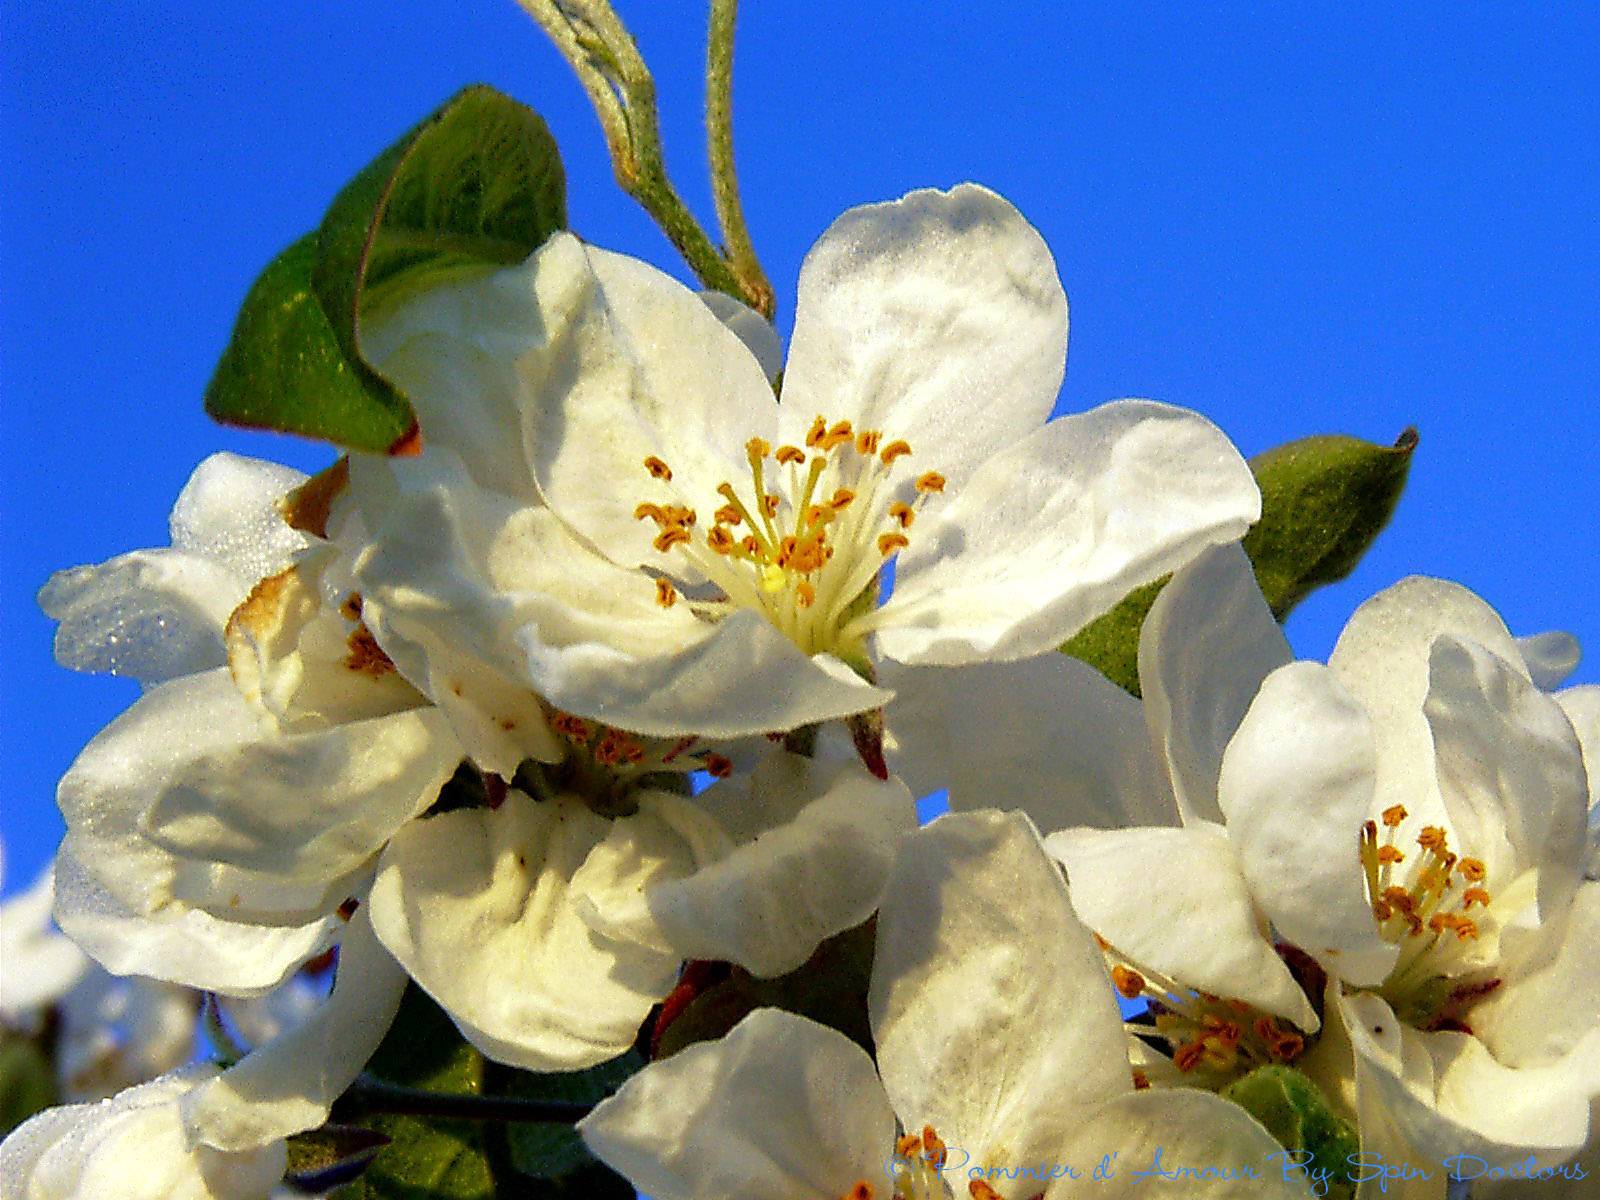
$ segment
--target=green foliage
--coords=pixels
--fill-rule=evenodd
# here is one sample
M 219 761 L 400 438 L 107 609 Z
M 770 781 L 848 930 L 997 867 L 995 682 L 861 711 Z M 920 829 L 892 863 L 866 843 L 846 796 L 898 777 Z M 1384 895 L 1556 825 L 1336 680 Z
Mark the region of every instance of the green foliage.
M 1285 1149 L 1305 1151 L 1312 1156 L 1306 1170 L 1319 1175 L 1326 1170 L 1330 1200 L 1352 1200 L 1356 1187 L 1349 1177 L 1349 1163 L 1359 1151 L 1359 1138 L 1351 1124 L 1335 1114 L 1321 1090 L 1304 1074 L 1287 1066 L 1270 1065 L 1261 1067 L 1223 1089 L 1222 1096 L 1249 1111 Z
M 757 1007 L 776 1007 L 799 1014 L 843 1032 L 870 1052 L 873 1046 L 866 1001 L 875 947 L 875 919 L 826 940 L 806 963 L 792 973 L 773 979 L 759 979 L 735 967 L 729 977 L 699 993 L 667 1027 L 658 1040 L 657 1057 L 666 1057 L 694 1043 L 721 1037 Z
M 10 1034 L 0 1034 L 0 1137 L 4 1135 L 36 1113 L 57 1103 L 55 1077 L 49 1057 L 35 1040 Z
M 274 259 L 250 290 L 206 394 L 206 411 L 224 423 L 297 433 L 362 451 L 387 452 L 404 443 L 415 425 L 409 400 L 368 365 L 361 352 L 361 325 L 426 288 L 521 261 L 566 222 L 564 176 L 557 148 L 540 116 L 486 85 L 466 88 L 362 170 L 335 198 L 317 231 L 299 240 Z
M 1390 520 L 1405 485 L 1417 439 L 1416 431 L 1406 430 L 1393 446 L 1383 446 L 1337 434 L 1300 439 L 1257 455 L 1250 464 L 1262 492 L 1262 517 L 1242 541 L 1274 616 L 1282 621 L 1312 590 L 1347 577 Z M 1137 589 L 1063 645 L 1060 649 L 1094 666 L 1114 682 L 1138 696 L 1137 656 L 1139 631 L 1166 578 Z
M 414 1116 L 364 1111 L 359 1093 L 338 1106 L 341 1122 L 358 1122 L 389 1139 L 363 1174 L 335 1194 L 340 1200 L 546 1200 L 569 1196 L 595 1200 L 631 1200 L 635 1192 L 623 1179 L 591 1158 L 570 1126 Z M 440 1093 L 594 1103 L 610 1094 L 644 1062 L 633 1052 L 587 1071 L 547 1075 L 533 1074 L 490 1062 L 462 1038 L 446 1014 L 414 985 L 410 985 L 393 1026 L 368 1067 L 368 1074 L 388 1083 Z

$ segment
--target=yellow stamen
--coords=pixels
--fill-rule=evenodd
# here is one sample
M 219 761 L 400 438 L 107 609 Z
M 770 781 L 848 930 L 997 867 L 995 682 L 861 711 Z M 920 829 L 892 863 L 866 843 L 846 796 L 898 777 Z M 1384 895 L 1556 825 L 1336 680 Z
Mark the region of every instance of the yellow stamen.
M 1471 887 L 1466 890 L 1462 898 L 1462 908 L 1470 908 L 1475 902 L 1486 907 L 1491 903 L 1491 897 L 1487 891 L 1479 887 Z
M 826 436 L 828 427 L 824 416 L 818 415 L 809 428 L 805 440 L 807 446 L 813 448 L 819 447 Z
M 668 523 L 665 509 L 660 505 L 649 502 L 643 502 L 636 506 L 633 517 L 637 520 L 650 519 L 662 526 Z
M 714 552 L 720 555 L 727 555 L 732 552 L 736 543 L 731 533 L 725 525 L 718 524 L 707 533 L 707 545 Z
M 926 494 L 943 492 L 947 482 L 943 475 L 935 471 L 929 471 L 917 477 L 915 481 L 915 488 L 920 493 Z
M 780 464 L 788 464 L 801 465 L 805 463 L 807 457 L 804 451 L 794 445 L 785 445 L 778 448 L 775 457 Z
M 1385 864 L 1396 864 L 1404 861 L 1405 857 L 1404 853 L 1394 846 L 1390 845 L 1384 845 L 1377 848 L 1377 857 L 1379 862 Z
M 882 435 L 880 431 L 863 430 L 856 436 L 856 449 L 862 456 L 870 456 L 877 453 Z
M 1388 828 L 1392 829 L 1398 827 L 1409 815 L 1404 805 L 1396 804 L 1384 810 L 1382 814 L 1382 822 Z
M 832 497 L 828 502 L 828 507 L 836 512 L 843 511 L 855 498 L 855 491 L 842 487 L 837 489 Z
M 898 458 L 912 454 L 912 449 L 907 441 L 896 439 L 883 448 L 879 456 L 882 463 L 887 466 L 892 464 Z
M 725 525 L 734 526 L 741 524 L 744 519 L 742 509 L 730 504 L 717 508 L 713 516 L 714 521 Z
M 808 581 L 802 580 L 796 586 L 796 603 L 803 608 L 809 608 L 814 605 L 816 598 L 816 588 Z
M 1447 845 L 1447 834 L 1443 828 L 1435 826 L 1425 826 L 1417 837 L 1417 844 L 1422 848 L 1439 853 L 1445 852 Z
M 674 546 L 686 543 L 692 539 L 687 529 L 680 526 L 667 526 L 653 541 L 654 548 L 661 552 L 666 552 Z
M 1480 883 L 1486 878 L 1486 865 L 1480 860 L 1468 857 L 1460 859 L 1456 866 L 1456 868 L 1462 876 L 1472 883 Z
M 876 542 L 881 556 L 887 557 L 899 550 L 904 548 L 909 544 L 909 540 L 904 534 L 896 532 L 888 532 L 880 535 Z

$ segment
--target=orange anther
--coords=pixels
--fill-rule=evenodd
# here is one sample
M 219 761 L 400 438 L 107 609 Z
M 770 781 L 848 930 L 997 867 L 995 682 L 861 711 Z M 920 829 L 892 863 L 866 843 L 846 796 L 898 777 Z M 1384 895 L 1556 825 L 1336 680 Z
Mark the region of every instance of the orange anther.
M 909 545 L 909 540 L 903 533 L 893 532 L 887 532 L 880 535 L 877 541 L 877 546 L 881 556 L 887 557 Z
M 672 477 L 672 471 L 666 462 L 657 456 L 651 455 L 644 460 L 645 469 L 654 478 L 664 481 L 670 481 Z
M 864 430 L 857 435 L 855 444 L 858 452 L 866 457 L 877 453 L 882 434 L 878 431 Z
M 655 582 L 656 588 L 656 603 L 662 607 L 669 608 L 676 602 L 677 593 L 673 584 L 667 578 L 657 578 Z
M 929 471 L 917 477 L 915 481 L 915 488 L 920 493 L 942 493 L 946 485 L 946 478 L 937 471 Z
M 1379 862 L 1385 864 L 1396 864 L 1404 861 L 1405 854 L 1396 847 L 1391 845 L 1378 846 L 1377 857 Z
M 1382 814 L 1382 821 L 1385 826 L 1392 829 L 1398 827 L 1406 818 L 1408 814 L 1406 808 L 1399 803 L 1384 810 Z
M 771 453 L 771 444 L 761 437 L 751 437 L 746 444 L 747 454 L 751 461 L 755 462 L 765 458 Z
M 1486 866 L 1482 861 L 1475 858 L 1463 858 L 1456 864 L 1456 868 L 1463 877 L 1474 883 L 1481 883 L 1486 877 Z
M 801 465 L 805 463 L 807 457 L 804 451 L 798 447 L 791 445 L 785 445 L 778 448 L 775 457 L 780 464 L 788 464 Z
M 715 778 L 720 779 L 729 777 L 733 771 L 733 763 L 726 757 L 719 754 L 712 753 L 706 755 L 704 761 L 706 770 Z
M 1146 988 L 1146 980 L 1139 972 L 1123 966 L 1117 965 L 1111 968 L 1112 979 L 1117 991 L 1125 998 L 1131 1000 L 1141 995 Z
M 911 455 L 913 450 L 905 440 L 896 440 L 891 442 L 881 450 L 879 457 L 884 466 L 891 465 L 898 458 Z
M 889 516 L 899 524 L 902 529 L 910 529 L 915 519 L 915 511 L 907 504 L 897 501 L 890 505 L 888 511 Z
M 666 552 L 674 546 L 691 541 L 691 536 L 687 530 L 681 526 L 674 526 L 665 527 L 653 541 L 655 549 L 662 552 Z

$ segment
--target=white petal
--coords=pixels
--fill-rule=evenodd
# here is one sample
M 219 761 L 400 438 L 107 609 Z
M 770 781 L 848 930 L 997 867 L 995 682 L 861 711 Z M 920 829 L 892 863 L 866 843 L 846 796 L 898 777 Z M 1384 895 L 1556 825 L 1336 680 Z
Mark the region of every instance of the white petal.
M 180 903 L 169 903 L 153 914 L 137 913 L 108 891 L 77 861 L 73 836 L 69 834 L 57 856 L 56 918 L 64 931 L 112 974 L 150 976 L 204 990 L 236 995 L 262 994 L 273 988 L 334 942 L 338 921 L 330 915 L 283 927 L 227 921 Z
M 1361 828 L 1373 811 L 1374 759 L 1372 722 L 1327 667 L 1301 661 L 1279 669 L 1267 678 L 1223 758 L 1218 795 L 1231 842 L 1253 896 L 1284 938 L 1314 956 L 1331 975 L 1359 985 L 1377 984 L 1388 974 L 1397 950 L 1377 935 L 1359 857 Z
M 1074 907 L 1086 924 L 1125 955 L 1188 986 L 1250 1004 L 1291 1021 L 1308 1033 L 1318 1026 L 1316 1012 L 1273 946 L 1268 927 L 1255 908 L 1226 833 L 1214 826 L 1196 825 L 1182 829 L 1070 830 L 1047 837 L 1046 848 L 1066 869 Z M 1155 886 L 1160 903 L 1152 903 L 1149 887 Z
M 1437 1158 L 1456 1153 L 1475 1154 L 1498 1166 L 1521 1160 L 1531 1153 L 1555 1162 L 1579 1149 L 1587 1140 L 1590 1101 L 1600 1093 L 1600 1030 L 1593 1031 L 1558 1061 L 1540 1067 L 1516 1069 L 1497 1062 L 1478 1038 L 1459 1032 L 1421 1033 L 1397 1020 L 1382 999 L 1368 992 L 1343 997 L 1344 1015 L 1356 1052 L 1376 1092 L 1406 1139 L 1424 1154 Z
M 1402 803 L 1414 818 L 1425 821 L 1441 816 L 1433 767 L 1432 739 L 1422 710 L 1429 686 L 1429 652 L 1434 639 L 1443 633 L 1477 643 L 1511 664 L 1521 663 L 1515 642 L 1494 610 L 1468 590 L 1453 583 L 1419 576 L 1407 578 L 1364 602 L 1349 619 L 1328 661 L 1337 678 L 1371 716 L 1376 747 L 1377 775 L 1375 812 Z
M 149 684 L 217 667 L 225 661 L 221 632 L 233 608 L 244 598 L 250 584 L 213 560 L 175 549 L 136 550 L 96 565 L 77 567 L 54 574 L 39 593 L 38 602 L 46 614 L 60 623 L 55 636 L 55 657 L 60 664 L 74 670 L 127 675 Z
M 948 1143 L 968 1150 L 975 1165 L 1006 1165 L 1051 1159 L 1070 1135 L 1083 1109 L 1132 1089 L 1121 1020 L 1098 948 L 1073 912 L 1066 886 L 1024 815 L 991 813 L 948 814 L 909 836 L 884 894 L 868 1006 L 884 1083 L 896 1111 L 909 1129 L 931 1124 Z
M 725 326 L 735 334 L 755 358 L 768 379 L 775 379 L 784 369 L 784 348 L 780 337 L 772 323 L 753 309 L 736 299 L 721 292 L 702 289 L 698 294 L 699 298 Z
M 1067 347 L 1067 305 L 1053 260 L 1042 238 L 1006 200 L 981 187 L 966 183 L 948 192 L 920 189 L 896 201 L 853 208 L 837 219 L 812 248 L 801 267 L 791 350 L 784 377 L 785 424 L 807 423 L 819 414 L 909 441 L 920 460 L 958 484 L 981 461 L 1040 425 L 1048 418 L 1061 382 Z
M 284 523 L 277 502 L 307 479 L 300 471 L 268 461 L 219 451 L 201 462 L 181 492 L 169 518 L 172 547 L 216 561 L 248 584 L 282 568 L 310 540 Z
M 908 667 L 887 660 L 880 680 L 896 694 L 885 714 L 892 740 L 890 763 L 895 772 L 907 775 L 916 795 L 948 787 L 951 808 L 961 810 L 995 807 L 1025 811 L 1045 832 L 1081 824 L 1111 826 L 1175 823 L 1177 815 L 1166 774 L 1152 750 L 1140 702 L 1083 662 L 1055 651 L 1013 663 L 978 663 L 962 667 Z
M 849 764 L 828 781 L 821 794 L 806 787 L 806 800 L 792 820 L 776 822 L 768 831 L 686 877 L 664 880 L 647 889 L 648 910 L 680 957 L 733 961 L 758 976 L 771 977 L 796 969 L 808 959 L 821 941 L 863 922 L 876 910 L 901 838 L 916 826 L 915 805 L 900 780 L 877 781 L 857 764 Z M 753 796 L 757 808 L 773 802 Z
M 405 822 L 429 808 L 461 760 L 462 753 L 437 709 L 419 709 L 335 727 L 322 733 L 271 737 L 198 755 L 175 770 L 140 823 L 150 840 L 180 856 L 228 864 L 294 881 L 330 881 L 363 867 Z
M 592 849 L 606 837 L 609 822 L 569 799 L 537 803 L 515 790 L 498 809 L 460 809 L 409 824 L 397 834 L 383 854 L 369 903 L 377 935 L 413 977 L 451 1016 L 466 1037 L 492 1058 L 531 1070 L 570 1070 L 606 1061 L 629 1047 L 651 1006 L 672 987 L 677 959 L 601 936 L 584 924 L 570 892 L 570 881 Z
M 541 343 L 517 361 L 523 384 L 524 442 L 545 501 L 606 555 L 625 565 L 659 560 L 650 544 L 655 531 L 632 516 L 636 503 L 647 500 L 716 506 L 718 483 L 747 475 L 745 443 L 752 436 L 774 437 L 778 403 L 758 361 L 689 289 L 643 262 L 582 245 L 576 239 L 557 234 L 529 260 L 545 326 Z M 663 459 L 675 474 L 671 484 L 651 478 L 643 464 L 650 455 Z
M 1463 852 L 1484 860 L 1491 880 L 1503 887 L 1524 870 L 1538 869 L 1539 912 L 1544 918 L 1563 911 L 1583 871 L 1589 789 L 1580 746 L 1561 707 L 1511 665 L 1476 646 L 1443 634 L 1433 645 L 1426 713 L 1436 750 L 1436 767 L 1446 809 Z
M 356 912 L 341 940 L 338 974 L 330 997 L 303 1022 L 256 1049 L 216 1078 L 191 1091 L 181 1103 L 188 1142 L 228 1151 L 248 1151 L 326 1122 L 333 1103 L 355 1080 L 384 1037 L 399 1006 L 407 981 L 406 974 L 377 941 L 364 909 Z
M 0 906 L 0 961 L 7 965 L 0 973 L 0 1020 L 13 1027 L 26 1026 L 39 1016 L 41 1009 L 61 999 L 87 972 L 91 964 L 80 949 L 53 927 L 54 871 L 48 867 L 25 892 L 8 897 Z
M 1139 648 L 1140 683 L 1152 737 L 1167 763 L 1179 809 L 1185 820 L 1220 821 L 1216 795 L 1223 753 L 1266 676 L 1294 657 L 1258 585 L 1248 557 L 1236 542 L 1206 551 L 1176 574 L 1158 596 L 1142 627 Z
M 245 1154 L 224 1154 L 203 1147 L 192 1152 L 185 1146 L 179 1115 L 179 1101 L 191 1088 L 215 1073 L 215 1067 L 204 1065 L 172 1073 L 98 1103 L 48 1110 L 17 1129 L 0 1148 L 0 1182 L 20 1200 L 263 1200 L 280 1181 L 286 1166 L 286 1148 L 281 1141 Z
M 1542 1066 L 1557 1060 L 1600 1024 L 1600 962 L 1594 950 L 1600 943 L 1600 882 L 1581 883 L 1563 920 L 1552 922 L 1546 955 L 1513 976 L 1471 1010 L 1471 1028 L 1499 1061 L 1511 1067 Z
M 696 1044 L 640 1072 L 577 1125 L 588 1147 L 600 1159 L 656 1200 L 708 1200 L 716 1196 L 744 1200 L 837 1200 L 863 1179 L 880 1188 L 893 1151 L 895 1121 L 868 1054 L 841 1034 L 796 1015 L 773 1009 L 758 1009 L 720 1040 Z
M 877 630 L 882 653 L 905 662 L 950 665 L 986 658 L 1017 659 L 1049 651 L 1138 586 L 1183 565 L 1208 546 L 1237 540 L 1260 514 L 1259 492 L 1247 465 L 1219 429 L 1195 413 L 1147 401 L 1122 401 L 1053 422 L 987 459 L 949 500 L 925 513 L 899 560 L 894 593 L 886 604 L 859 624 Z
M 1523 662 L 1536 686 L 1548 692 L 1558 688 L 1576 669 L 1581 657 L 1581 647 L 1576 637 L 1564 631 L 1548 631 L 1517 638 L 1516 643 Z
M 1169 1189 L 1189 1200 L 1302 1200 L 1309 1193 L 1299 1178 L 1284 1179 L 1283 1148 L 1245 1110 L 1212 1094 L 1188 1089 L 1156 1089 L 1120 1096 L 1080 1118 L 1051 1161 L 1069 1164 L 1081 1172 L 1078 1180 L 1059 1179 L 1043 1191 L 1045 1200 L 1143 1198 Z M 1106 1179 L 1094 1179 L 1093 1168 L 1112 1154 Z

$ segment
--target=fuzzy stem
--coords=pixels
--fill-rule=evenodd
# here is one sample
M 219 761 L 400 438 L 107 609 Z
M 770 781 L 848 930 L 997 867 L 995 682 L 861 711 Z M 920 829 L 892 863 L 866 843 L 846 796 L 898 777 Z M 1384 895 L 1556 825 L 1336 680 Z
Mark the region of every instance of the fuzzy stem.
M 734 42 L 738 0 L 711 0 L 707 61 L 707 128 L 714 201 L 729 264 L 738 278 L 747 303 L 770 320 L 775 313 L 775 296 L 755 253 L 744 216 L 735 167 L 732 128 L 732 85 Z

